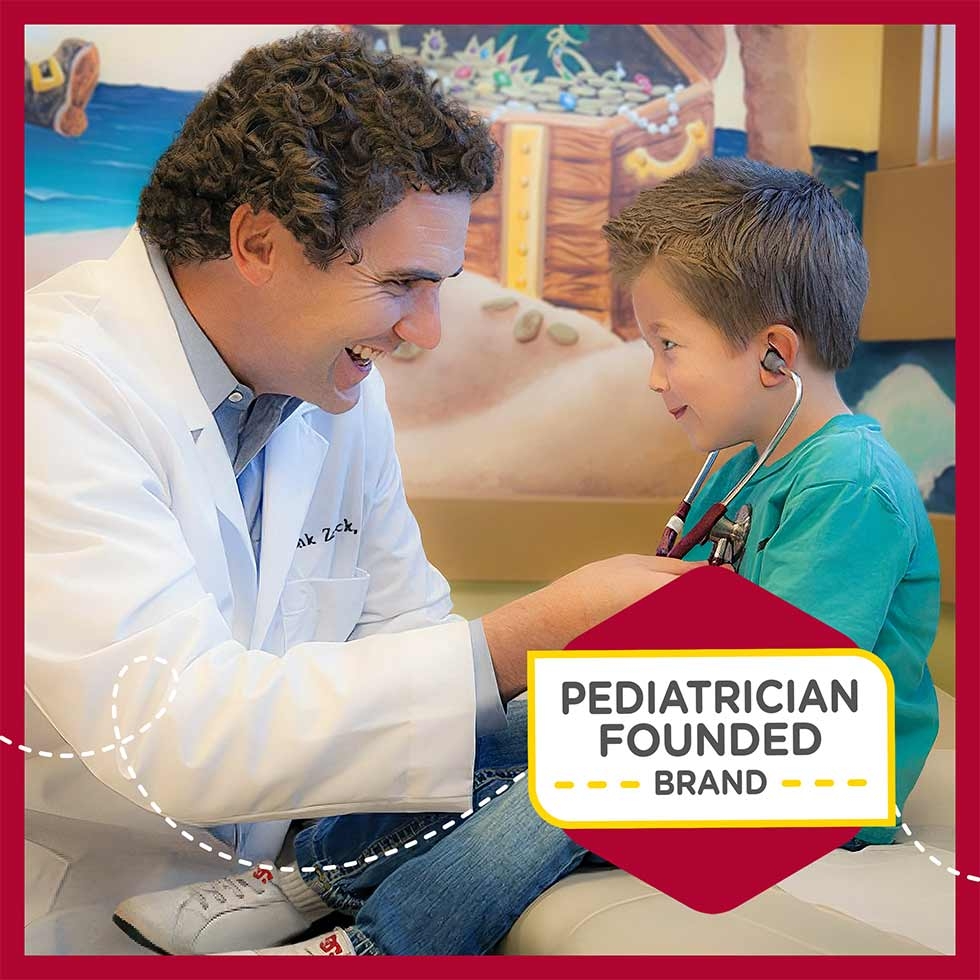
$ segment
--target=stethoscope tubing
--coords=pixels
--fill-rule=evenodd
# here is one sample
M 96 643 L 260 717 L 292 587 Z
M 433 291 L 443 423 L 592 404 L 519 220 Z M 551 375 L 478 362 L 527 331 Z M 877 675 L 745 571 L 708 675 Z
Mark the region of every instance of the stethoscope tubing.
M 797 373 L 783 366 L 779 370 L 793 379 L 795 389 L 794 400 L 782 423 L 762 453 L 750 469 L 737 483 L 724 498 L 711 506 L 696 525 L 678 541 L 678 537 L 683 531 L 683 524 L 693 502 L 716 459 L 719 451 L 712 451 L 677 511 L 668 522 L 657 550 L 657 554 L 675 558 L 682 558 L 695 547 L 706 541 L 712 528 L 725 514 L 729 505 L 758 471 L 768 461 L 795 419 L 802 400 L 803 390 L 802 380 Z
M 709 473 L 720 451 L 716 450 L 710 453 L 694 481 L 682 500 L 677 510 L 667 522 L 657 549 L 657 556 L 666 556 L 670 554 L 676 542 L 679 535 L 683 533 L 684 523 L 689 513 L 691 504 Z

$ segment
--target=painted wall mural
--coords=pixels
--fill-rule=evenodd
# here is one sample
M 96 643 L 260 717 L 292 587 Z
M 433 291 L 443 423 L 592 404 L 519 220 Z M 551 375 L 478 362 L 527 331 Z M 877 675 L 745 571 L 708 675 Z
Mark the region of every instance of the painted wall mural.
M 650 354 L 637 338 L 626 294 L 611 280 L 600 226 L 640 189 L 709 156 L 749 156 L 815 173 L 860 222 L 865 174 L 875 168 L 874 142 L 848 143 L 854 128 L 827 108 L 826 52 L 838 45 L 834 73 L 853 71 L 857 126 L 877 111 L 877 94 L 867 90 L 865 55 L 848 60 L 849 31 L 874 29 L 765 25 L 356 25 L 378 47 L 421 60 L 435 81 L 485 115 L 505 153 L 498 185 L 474 206 L 464 274 L 443 286 L 443 343 L 433 353 L 407 347 L 383 366 L 408 491 L 433 496 L 540 494 L 631 497 L 678 496 L 701 463 L 646 385 Z M 214 53 L 185 90 L 157 83 L 152 62 L 124 69 L 121 41 L 136 41 L 166 61 L 180 42 L 162 29 L 99 25 L 52 44 L 52 26 L 27 30 L 25 238 L 28 285 L 76 259 L 109 255 L 135 217 L 138 194 L 157 160 L 202 92 L 236 57 L 220 27 L 195 27 L 196 35 L 214 34 Z M 912 470 L 930 510 L 953 513 L 954 417 L 953 341 L 862 344 L 839 384 L 850 407 L 876 416 Z M 158 31 L 152 47 L 145 46 L 146 31 Z

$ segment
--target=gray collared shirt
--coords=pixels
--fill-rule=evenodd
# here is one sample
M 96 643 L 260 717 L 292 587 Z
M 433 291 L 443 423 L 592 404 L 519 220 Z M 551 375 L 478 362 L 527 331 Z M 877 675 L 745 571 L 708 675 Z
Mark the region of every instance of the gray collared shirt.
M 150 263 L 170 312 L 195 379 L 217 423 L 234 470 L 258 568 L 261 541 L 264 447 L 278 426 L 303 403 L 298 397 L 279 394 L 262 394 L 256 397 L 251 389 L 237 380 L 185 304 L 174 282 L 166 261 L 158 247 L 143 239 Z M 469 621 L 474 666 L 477 736 L 506 727 L 506 719 L 481 619 Z
M 194 377 L 219 428 L 237 480 L 257 566 L 260 557 L 264 448 L 275 429 L 302 403 L 298 397 L 279 394 L 262 394 L 256 397 L 252 389 L 237 380 L 190 312 L 181 297 L 159 247 L 144 241 L 150 262 L 174 322 Z

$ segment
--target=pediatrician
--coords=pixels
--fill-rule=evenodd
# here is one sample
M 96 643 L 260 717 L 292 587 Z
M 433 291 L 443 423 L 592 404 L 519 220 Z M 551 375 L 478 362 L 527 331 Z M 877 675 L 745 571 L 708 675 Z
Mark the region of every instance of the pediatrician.
M 525 650 L 556 648 L 666 582 L 685 565 L 668 559 L 623 556 L 587 566 L 470 624 L 452 615 L 448 583 L 426 560 L 415 520 L 406 504 L 381 377 L 372 365 L 405 341 L 430 350 L 440 342 L 439 284 L 461 271 L 471 200 L 492 187 L 497 150 L 479 118 L 431 93 L 423 73 L 400 62 L 380 66 L 352 37 L 315 32 L 250 52 L 198 105 L 159 162 L 141 198 L 137 225 L 109 261 L 77 264 L 27 295 L 26 458 L 28 836 L 75 861 L 72 836 L 92 823 L 176 837 L 157 814 L 209 831 L 241 858 L 254 861 L 277 855 L 291 819 L 355 812 L 457 811 L 471 805 L 476 738 L 506 725 L 503 705 L 526 687 Z

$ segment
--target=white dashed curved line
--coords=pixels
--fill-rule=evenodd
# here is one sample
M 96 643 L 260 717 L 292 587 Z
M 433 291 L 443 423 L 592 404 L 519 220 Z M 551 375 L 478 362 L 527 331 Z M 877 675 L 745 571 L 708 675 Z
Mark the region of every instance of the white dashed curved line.
M 119 682 L 128 674 L 130 665 L 124 665 L 117 674 L 117 681 L 112 688 L 111 715 L 116 742 L 102 746 L 99 750 L 91 749 L 76 753 L 68 752 L 59 753 L 57 758 L 64 760 L 92 757 L 98 751 L 103 753 L 117 750 L 126 762 L 128 757 L 124 746 L 151 729 L 153 722 L 148 722 L 138 728 L 137 733 L 120 738 L 120 730 L 116 724 L 118 709 L 116 702 L 120 688 Z M 447 832 L 459 823 L 467 819 L 527 775 L 526 770 L 515 775 L 511 781 L 495 789 L 493 794 L 478 801 L 476 807 L 467 810 L 421 837 L 422 841 L 429 840 L 440 832 Z M 344 862 L 342 868 L 355 868 L 418 846 L 420 839 L 416 838 L 384 851 L 382 855 L 370 855 L 362 859 Z M 137 783 L 137 790 L 143 798 L 148 800 L 149 807 L 184 838 L 193 843 L 197 839 L 186 830 L 180 830 L 174 820 L 165 814 L 141 783 Z M 980 875 L 966 874 L 952 866 L 945 866 L 936 855 L 928 855 L 930 862 L 945 870 L 954 877 L 963 877 L 972 883 L 980 883 Z M 38 757 L 48 759 L 56 758 L 51 751 L 36 750 L 19 743 L 16 748 L 26 755 L 34 754 Z M 925 854 L 926 848 L 913 834 L 907 823 L 901 822 L 901 828 L 919 852 Z M 170 668 L 174 684 L 166 699 L 168 705 L 175 699 L 180 678 L 176 671 Z M 208 853 L 214 853 L 214 847 L 203 841 L 197 841 L 197 847 Z M 233 856 L 223 851 L 217 851 L 217 857 L 229 862 L 235 860 Z M 154 720 L 160 720 L 167 711 L 166 704 L 155 713 Z M 132 665 L 151 661 L 147 656 L 138 656 L 132 661 Z M 253 862 L 239 857 L 237 864 L 250 868 L 254 866 Z M 128 779 L 137 780 L 135 770 L 130 764 L 127 768 Z M 278 868 L 279 873 L 289 873 L 297 870 L 292 865 Z M 317 866 L 305 866 L 299 869 L 302 873 L 314 873 Z M 0 742 L 13 747 L 13 740 L 0 734 Z M 338 865 L 323 865 L 320 870 L 325 872 L 337 870 Z M 169 663 L 161 657 L 153 657 L 152 662 L 165 666 Z M 261 863 L 257 867 L 269 870 L 277 870 L 273 864 Z M 896 806 L 896 817 L 901 820 L 901 810 Z

